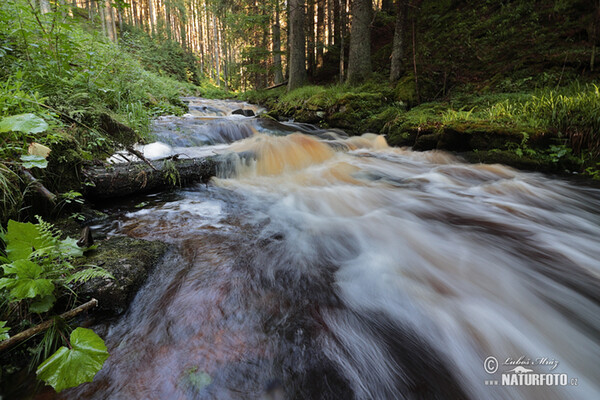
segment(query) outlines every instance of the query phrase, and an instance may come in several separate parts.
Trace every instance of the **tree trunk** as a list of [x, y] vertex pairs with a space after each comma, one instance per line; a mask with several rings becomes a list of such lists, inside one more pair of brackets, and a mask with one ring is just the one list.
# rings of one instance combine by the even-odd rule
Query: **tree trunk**
[[113, 21], [111, 9], [110, 0], [105, 0], [104, 16], [106, 33], [110, 40], [114, 42], [116, 40], [113, 29]]
[[305, 41], [303, 25], [304, 23], [304, 0], [289, 0], [289, 40], [290, 44], [289, 71], [288, 92], [303, 85], [306, 79], [305, 58]]
[[276, 4], [274, 22], [272, 27], [273, 33], [273, 46], [272, 53], [273, 51], [274, 74], [274, 83], [279, 84], [283, 82], [282, 64], [281, 55], [281, 36], [280, 13], [280, 5], [279, 0], [276, 0]]
[[396, 15], [395, 28], [393, 42], [393, 49], [391, 59], [390, 82], [396, 82], [400, 77], [402, 75], [403, 69], [402, 61], [404, 56], [404, 47], [405, 45], [404, 40], [407, 22], [408, 0], [396, 0]]
[[308, 76], [313, 76], [315, 68], [315, 28], [314, 24], [315, 10], [315, 0], [307, 0], [307, 7], [305, 24], [306, 34], [307, 52]]
[[318, 0], [317, 3], [318, 10], [317, 11], [317, 31], [316, 36], [317, 40], [316, 47], [316, 52], [317, 54], [316, 59], [317, 67], [323, 67], [323, 61], [325, 41], [325, 30], [326, 24], [325, 20], [326, 2], [325, 0]]
[[215, 61], [216, 79], [218, 85], [221, 86], [220, 67], [220, 48], [218, 39], [218, 35], [216, 19], [214, 13], [212, 17], [213, 31], [213, 45], [215, 57]]
[[372, 13], [372, 0], [354, 0], [352, 3], [352, 13], [351, 34], [348, 67], [348, 82], [351, 84], [357, 84], [363, 82], [371, 73], [370, 29]]
[[342, 27], [343, 13], [345, 13], [345, 6], [343, 9], [343, 4], [345, 4], [345, 0], [332, 0], [334, 9], [333, 12], [333, 43], [337, 46], [339, 46], [342, 32]]
[[[341, 84], [345, 78], [345, 67], [345, 29], [347, 17], [346, 12], [347, 4], [347, 0], [338, 0], [339, 2], [341, 13], [340, 12], [339, 25], [340, 25], [339, 32], [340, 35], [339, 40], [340, 49], [339, 72], [339, 80]], [[336, 45], [338, 43], [336, 38]]]
[[156, 166], [156, 171], [143, 162], [138, 162], [115, 164], [108, 169], [103, 166], [92, 166], [84, 169], [83, 174], [94, 186], [86, 186], [83, 195], [93, 200], [100, 200], [158, 191], [175, 186], [187, 185], [200, 182], [205, 183], [209, 181], [211, 177], [216, 175], [216, 169], [218, 162], [216, 158], [208, 157], [206, 158], [166, 160], [159, 160], [152, 162]]

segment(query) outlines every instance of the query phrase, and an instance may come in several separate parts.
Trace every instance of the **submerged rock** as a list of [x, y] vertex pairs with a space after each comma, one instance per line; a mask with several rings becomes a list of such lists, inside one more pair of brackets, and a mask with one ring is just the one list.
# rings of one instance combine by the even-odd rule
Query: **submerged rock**
[[134, 239], [127, 237], [114, 237], [98, 243], [98, 248], [88, 256], [86, 263], [100, 266], [112, 274], [117, 280], [96, 278], [86, 283], [78, 292], [81, 300], [86, 301], [95, 297], [99, 302], [96, 312], [108, 316], [117, 316], [126, 311], [135, 294], [146, 280], [150, 271], [160, 260], [167, 250], [168, 245], [163, 242]]
[[255, 116], [255, 114], [253, 110], [247, 109], [237, 109], [231, 112], [232, 115], [242, 115], [247, 117], [251, 117]]

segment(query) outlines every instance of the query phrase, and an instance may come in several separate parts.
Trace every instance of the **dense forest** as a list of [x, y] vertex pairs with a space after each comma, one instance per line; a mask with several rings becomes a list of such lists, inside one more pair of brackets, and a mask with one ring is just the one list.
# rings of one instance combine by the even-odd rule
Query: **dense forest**
[[[600, 180], [600, 1], [592, 0], [165, 0], [2, 0], [0, 7], [0, 302], [0, 342], [72, 309], [93, 306], [78, 299], [74, 289], [96, 278], [114, 279], [109, 270], [85, 264], [84, 252], [95, 249], [83, 235], [78, 246], [60, 230], [78, 235], [78, 229], [95, 217], [86, 188], [92, 185], [83, 171], [94, 166], [111, 170], [105, 160], [120, 149], [143, 159], [134, 145], [152, 141], [151, 122], [162, 115], [183, 115], [190, 110], [183, 97], [235, 99], [266, 107], [261, 120], [306, 122], [325, 128], [340, 128], [352, 136], [370, 132], [385, 135], [388, 145], [423, 150], [447, 150], [473, 163], [500, 163], [526, 170], [582, 177], [587, 181]], [[25, 366], [18, 358], [31, 359], [30, 370], [58, 391], [92, 379], [108, 355], [101, 339], [89, 329], [65, 327], [62, 321], [30, 345], [4, 356], [0, 380]], [[77, 378], [68, 374], [69, 356], [94, 365]], [[61, 343], [69, 345], [62, 353], [51, 355]], [[145, 159], [147, 172], [157, 169]]]

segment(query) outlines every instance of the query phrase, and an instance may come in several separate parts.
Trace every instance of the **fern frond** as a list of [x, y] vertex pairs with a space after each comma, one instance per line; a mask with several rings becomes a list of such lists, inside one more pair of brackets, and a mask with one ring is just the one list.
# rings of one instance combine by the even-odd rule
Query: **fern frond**
[[54, 225], [50, 223], [45, 221], [38, 215], [35, 216], [38, 222], [38, 230], [42, 238], [51, 241], [55, 241], [60, 235], [60, 230], [54, 227]]
[[77, 283], [84, 283], [94, 278], [104, 278], [115, 279], [113, 275], [104, 269], [97, 266], [93, 266], [86, 269], [78, 271], [71, 275], [65, 282], [66, 284], [74, 282]]

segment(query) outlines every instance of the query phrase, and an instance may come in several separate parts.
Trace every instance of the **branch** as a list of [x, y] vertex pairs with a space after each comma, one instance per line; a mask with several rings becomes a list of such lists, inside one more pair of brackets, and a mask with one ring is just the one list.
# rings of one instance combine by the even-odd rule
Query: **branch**
[[36, 192], [49, 201], [50, 203], [55, 204], [57, 196], [49, 190], [38, 180], [30, 173], [30, 171], [23, 167], [20, 170], [21, 173], [31, 185], [35, 188]]
[[[17, 334], [1, 342], [0, 343], [0, 352], [1, 352], [10, 348], [18, 343], [50, 328], [54, 322], [54, 318], [44, 322]], [[95, 299], [94, 299], [60, 315], [59, 317], [64, 320], [72, 319], [73, 318], [82, 312], [97, 306], [99, 302]]]

